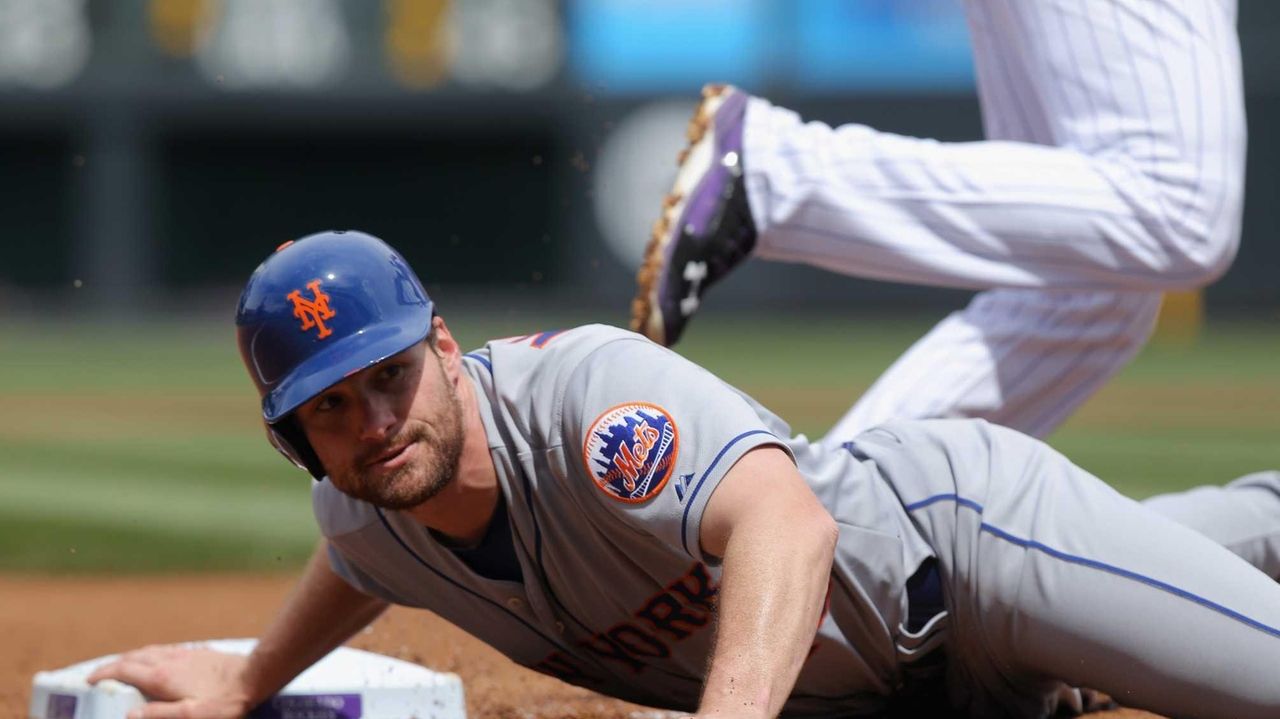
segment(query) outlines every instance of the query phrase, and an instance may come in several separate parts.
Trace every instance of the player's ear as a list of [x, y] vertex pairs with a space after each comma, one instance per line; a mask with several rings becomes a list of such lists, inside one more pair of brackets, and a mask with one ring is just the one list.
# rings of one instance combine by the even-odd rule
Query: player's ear
[[443, 318], [439, 316], [434, 316], [432, 322], [432, 329], [428, 339], [429, 349], [439, 357], [446, 370], [452, 379], [460, 369], [461, 353], [459, 344], [452, 336]]

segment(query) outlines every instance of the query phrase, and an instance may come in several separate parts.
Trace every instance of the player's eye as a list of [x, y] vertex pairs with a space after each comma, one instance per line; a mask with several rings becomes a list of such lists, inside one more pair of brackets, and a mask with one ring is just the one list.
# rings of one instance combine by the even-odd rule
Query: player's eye
[[379, 374], [379, 378], [384, 381], [392, 381], [402, 376], [404, 372], [404, 366], [397, 364], [390, 364], [380, 370]]
[[328, 394], [320, 397], [313, 407], [316, 412], [328, 412], [337, 408], [341, 403], [341, 399], [338, 395]]

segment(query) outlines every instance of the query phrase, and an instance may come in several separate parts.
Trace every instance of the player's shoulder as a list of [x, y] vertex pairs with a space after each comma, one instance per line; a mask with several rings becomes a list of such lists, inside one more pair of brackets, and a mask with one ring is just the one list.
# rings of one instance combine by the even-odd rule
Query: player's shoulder
[[570, 329], [545, 331], [490, 341], [482, 349], [465, 355], [472, 363], [473, 374], [495, 409], [495, 417], [507, 424], [510, 436], [519, 436], [532, 447], [556, 446], [560, 441], [562, 412], [566, 399], [582, 394], [585, 377], [627, 377], [631, 361], [619, 361], [612, 348], [627, 347], [632, 351], [644, 347], [660, 349], [646, 338], [623, 329], [606, 325], [586, 325]]
[[546, 380], [552, 376], [569, 374], [585, 360], [602, 348], [614, 344], [621, 343], [634, 346], [640, 344], [655, 346], [645, 337], [621, 328], [600, 324], [590, 324], [572, 328], [548, 330], [488, 341], [482, 349], [467, 353], [467, 357], [482, 362], [494, 376], [502, 375], [509, 380], [519, 378], [523, 381]]
[[491, 340], [484, 346], [491, 352], [498, 352], [547, 356], [589, 352], [595, 348], [620, 340], [649, 341], [642, 336], [618, 327], [602, 324], [588, 324], [570, 328], [545, 330], [522, 335]]

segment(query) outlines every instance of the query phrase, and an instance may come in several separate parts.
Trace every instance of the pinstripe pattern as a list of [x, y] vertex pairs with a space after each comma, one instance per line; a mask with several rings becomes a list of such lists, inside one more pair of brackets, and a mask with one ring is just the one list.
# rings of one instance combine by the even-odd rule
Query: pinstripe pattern
[[[1028, 433], [1034, 436], [1046, 436], [1053, 430], [1115, 373], [1137, 354], [1154, 328], [1161, 302], [1161, 296], [1153, 293], [1130, 294], [1124, 301], [1130, 305], [1118, 313], [1120, 319], [1127, 317], [1128, 321], [1120, 331], [1114, 335], [1092, 343], [1075, 345], [1081, 352], [1080, 356], [1070, 359], [1071, 365], [1066, 371], [1025, 383], [1021, 395], [1039, 398], [1033, 403], [1040, 413], [1016, 410], [1009, 415], [1017, 422], [1026, 426]], [[1051, 348], [1049, 354], [1060, 357], [1067, 353], [1055, 352]], [[1001, 416], [996, 421], [1004, 423]], [[1040, 392], [1047, 387], [1048, 392]]]
[[943, 143], [884, 133], [859, 124], [828, 128], [756, 99], [748, 106], [745, 142], [748, 198], [761, 235], [757, 255], [874, 279], [984, 290], [967, 309], [947, 319], [907, 352], [832, 431], [831, 442], [893, 417], [980, 416], [1040, 435], [1049, 432], [1137, 352], [1150, 332], [1162, 290], [1195, 287], [1219, 274], [1234, 254], [1240, 226], [1245, 140], [1242, 82], [1233, 0], [965, 0], [987, 142]]
[[905, 353], [831, 430], [822, 443], [831, 447], [894, 418], [976, 416], [1040, 437], [1050, 432], [1140, 349], [1153, 326], [1161, 296], [1153, 293], [1050, 293], [1022, 290], [1000, 290], [981, 294], [965, 309], [947, 318]]

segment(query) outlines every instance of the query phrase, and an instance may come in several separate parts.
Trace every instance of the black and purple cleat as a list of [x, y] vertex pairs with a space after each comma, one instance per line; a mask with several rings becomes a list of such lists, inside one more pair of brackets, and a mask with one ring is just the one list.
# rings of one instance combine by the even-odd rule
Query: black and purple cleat
[[632, 329], [667, 347], [677, 342], [707, 289], [745, 259], [756, 245], [756, 231], [747, 202], [743, 177], [742, 140], [747, 94], [729, 85], [709, 85], [704, 88], [702, 100], [686, 132], [690, 144], [678, 157], [679, 168], [672, 191], [665, 198], [661, 217], [655, 223], [637, 279], [637, 294], [632, 306]]

